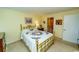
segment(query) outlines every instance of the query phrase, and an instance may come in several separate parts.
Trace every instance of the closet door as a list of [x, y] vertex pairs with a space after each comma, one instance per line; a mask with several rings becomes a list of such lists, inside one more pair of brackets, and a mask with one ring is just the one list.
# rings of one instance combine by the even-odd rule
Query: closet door
[[75, 15], [70, 15], [64, 16], [64, 20], [63, 33], [63, 40], [69, 41], [70, 42], [77, 43], [77, 39], [79, 38], [79, 14], [73, 14]]
[[48, 29], [48, 32], [53, 33], [54, 23], [54, 19], [55, 18], [51, 17], [47, 19], [47, 23], [48, 27], [47, 25]]

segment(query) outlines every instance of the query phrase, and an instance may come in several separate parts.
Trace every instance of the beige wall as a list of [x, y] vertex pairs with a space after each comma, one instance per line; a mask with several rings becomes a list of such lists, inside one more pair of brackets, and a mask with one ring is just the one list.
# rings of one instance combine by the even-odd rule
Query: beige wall
[[[65, 11], [57, 13], [52, 14], [54, 13], [52, 13], [45, 16], [43, 16], [43, 20], [45, 20], [47, 22], [47, 17], [54, 17], [54, 20], [55, 21], [58, 19], [62, 19], [63, 20], [65, 15], [74, 14], [75, 14], [79, 13], [79, 9], [75, 9], [73, 10]], [[56, 25], [55, 22], [54, 23], [54, 28], [55, 36], [60, 37], [58, 38], [62, 38], [63, 32], [63, 25]], [[47, 23], [45, 25], [43, 24], [45, 26], [47, 26]]]
[[[64, 15], [72, 14], [79, 13], [79, 9], [67, 11], [58, 13], [54, 13], [53, 15], [53, 13], [46, 15], [42, 16], [32, 15], [25, 13], [24, 13], [17, 11], [9, 9], [1, 8], [0, 9], [0, 32], [5, 32], [6, 33], [6, 37], [5, 37], [7, 45], [8, 44], [14, 42], [18, 40], [20, 40], [20, 24], [24, 24], [24, 18], [27, 17], [32, 17], [33, 21], [34, 24], [36, 20], [39, 24], [42, 24], [46, 31], [47, 28], [47, 17], [54, 17], [55, 21], [57, 19], [61, 19], [60, 18], [63, 20]], [[62, 32], [63, 30], [62, 31], [63, 27], [62, 29], [63, 25], [55, 25], [55, 22], [54, 23], [54, 27], [55, 35], [60, 38], [62, 38]], [[46, 23], [44, 25], [43, 22], [44, 20]]]
[[24, 20], [25, 22], [24, 18], [27, 17], [32, 17], [33, 21], [34, 24], [36, 20], [39, 22], [39, 19], [38, 21], [39, 17], [32, 15], [22, 13], [18, 11], [12, 10], [10, 9], [0, 8], [0, 32], [5, 32], [6, 33], [6, 37], [5, 37], [7, 45], [8, 44], [14, 42], [18, 40], [20, 40], [20, 24], [24, 24]]

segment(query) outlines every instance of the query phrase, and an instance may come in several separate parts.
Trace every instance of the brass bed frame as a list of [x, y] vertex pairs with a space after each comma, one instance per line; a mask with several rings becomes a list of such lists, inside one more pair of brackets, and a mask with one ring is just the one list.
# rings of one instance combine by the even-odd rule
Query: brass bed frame
[[[36, 41], [36, 48], [37, 52], [46, 52], [51, 45], [54, 44], [54, 35], [48, 38], [48, 39], [43, 42], [39, 44], [39, 40], [37, 38]], [[20, 24], [20, 30], [22, 31], [24, 29], [30, 28], [28, 29], [32, 28], [35, 28], [35, 25], [26, 25]], [[27, 45], [28, 49], [30, 48], [28, 47]], [[31, 51], [31, 50], [30, 49], [30, 51]]]

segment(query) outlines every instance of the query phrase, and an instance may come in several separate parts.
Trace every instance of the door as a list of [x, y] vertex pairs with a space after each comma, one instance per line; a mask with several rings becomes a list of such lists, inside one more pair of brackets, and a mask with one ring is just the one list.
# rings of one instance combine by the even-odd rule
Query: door
[[72, 15], [64, 16], [64, 20], [63, 33], [63, 40], [69, 41], [70, 42], [77, 43], [77, 39], [79, 38], [79, 14], [75, 14], [77, 15]]
[[48, 33], [49, 32], [53, 33], [54, 23], [54, 19], [55, 18], [51, 17], [47, 19], [47, 21], [48, 27], [47, 25], [48, 29]]

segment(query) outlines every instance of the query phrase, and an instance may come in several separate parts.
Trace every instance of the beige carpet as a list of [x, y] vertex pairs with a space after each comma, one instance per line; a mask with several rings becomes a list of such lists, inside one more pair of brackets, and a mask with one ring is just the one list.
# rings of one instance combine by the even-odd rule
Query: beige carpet
[[78, 52], [79, 50], [79, 49], [73, 47], [69, 45], [63, 43], [62, 41], [56, 40], [54, 45], [53, 45], [49, 48], [47, 52]]
[[[79, 50], [78, 49], [71, 46], [65, 44], [60, 41], [56, 40], [54, 44], [55, 45], [53, 45], [49, 48], [47, 52], [78, 52]], [[17, 41], [17, 42], [7, 45], [7, 52], [29, 52], [29, 51], [22, 41]]]
[[17, 41], [17, 42], [7, 45], [7, 52], [29, 52], [27, 48], [22, 41]]

